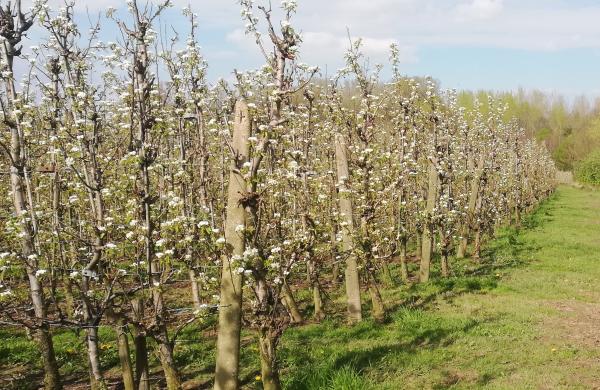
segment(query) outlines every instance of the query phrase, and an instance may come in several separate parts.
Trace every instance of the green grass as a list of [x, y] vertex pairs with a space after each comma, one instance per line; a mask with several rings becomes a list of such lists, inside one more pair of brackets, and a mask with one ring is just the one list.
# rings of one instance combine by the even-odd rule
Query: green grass
[[[383, 325], [368, 319], [356, 325], [345, 326], [343, 296], [334, 294], [327, 304], [333, 315], [321, 324], [313, 324], [287, 329], [279, 349], [281, 375], [285, 387], [291, 389], [467, 389], [478, 388], [501, 389], [523, 389], [592, 388], [600, 386], [600, 374], [597, 369], [600, 352], [600, 295], [600, 268], [598, 264], [600, 249], [600, 193], [562, 186], [555, 195], [526, 220], [522, 229], [502, 229], [494, 240], [486, 244], [484, 259], [479, 265], [468, 259], [452, 262], [453, 277], [441, 279], [434, 268], [432, 283], [387, 288], [383, 293], [388, 307], [388, 319]], [[200, 388], [209, 388], [214, 363], [214, 338], [191, 327], [183, 333], [176, 349], [177, 363], [187, 377]], [[84, 378], [86, 370], [82, 335], [62, 330], [55, 338], [58, 358], [62, 365], [61, 370], [70, 378]], [[0, 368], [26, 366], [39, 360], [34, 346], [19, 333], [0, 330]], [[258, 374], [257, 347], [250, 332], [244, 335], [242, 355], [242, 380], [245, 388], [260, 389], [260, 383], [253, 378]], [[103, 365], [117, 375], [117, 357], [111, 329], [103, 329], [100, 338], [104, 346]], [[299, 291], [296, 297], [306, 305], [310, 303], [310, 295]], [[14, 388], [27, 388], [26, 381]], [[365, 313], [370, 310], [365, 296]]]
[[[600, 340], [600, 329], [593, 341], [571, 337], [579, 332], [593, 336], [595, 320], [600, 319], [599, 292], [600, 268], [598, 264], [600, 249], [600, 193], [565, 187], [561, 187], [554, 197], [529, 217], [520, 231], [505, 229], [487, 247], [485, 259], [480, 266], [464, 262], [454, 264], [456, 275], [448, 280], [437, 280], [429, 284], [402, 288], [386, 292], [388, 299], [399, 304], [390, 315], [389, 323], [382, 325], [369, 321], [350, 327], [342, 326], [338, 321], [289, 330], [281, 346], [286, 387], [296, 389], [327, 389], [360, 388], [385, 389], [443, 389], [490, 388], [494, 389], [587, 388], [600, 386], [600, 376], [592, 369], [600, 357], [600, 349], [595, 341]], [[594, 318], [581, 319], [582, 311], [599, 314]], [[349, 384], [338, 387], [340, 376]]]

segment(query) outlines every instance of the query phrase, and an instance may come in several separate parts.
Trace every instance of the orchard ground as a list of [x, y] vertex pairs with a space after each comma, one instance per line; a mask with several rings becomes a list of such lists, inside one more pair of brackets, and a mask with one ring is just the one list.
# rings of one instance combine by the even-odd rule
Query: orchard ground
[[[283, 338], [280, 350], [281, 374], [285, 387], [292, 389], [455, 389], [472, 388], [515, 389], [600, 388], [600, 226], [600, 192], [563, 186], [532, 215], [525, 220], [521, 229], [504, 229], [494, 241], [487, 243], [485, 253], [479, 264], [467, 258], [453, 265], [454, 275], [446, 280], [435, 274], [431, 283], [399, 286], [382, 290], [389, 303], [387, 321], [381, 325], [369, 319], [355, 326], [344, 326], [344, 302], [342, 296], [331, 292], [328, 304], [332, 317], [320, 324], [309, 324], [289, 329]], [[36, 348], [20, 330], [0, 327], [0, 388], [34, 389], [42, 374]], [[209, 388], [214, 364], [214, 323], [205, 323], [201, 329], [190, 327], [180, 337], [175, 351], [179, 366], [187, 379], [186, 388]], [[87, 388], [87, 371], [83, 334], [69, 329], [55, 332], [55, 347], [68, 388]], [[249, 389], [260, 389], [258, 353], [252, 332], [244, 335], [241, 365], [243, 386]], [[101, 328], [102, 364], [109, 369], [109, 384], [118, 382], [118, 357], [111, 328]], [[307, 304], [311, 302], [308, 293], [298, 292], [298, 300]], [[155, 370], [160, 370], [157, 358], [152, 356]], [[414, 262], [411, 271], [415, 275], [417, 266]], [[311, 307], [305, 307], [309, 319]]]

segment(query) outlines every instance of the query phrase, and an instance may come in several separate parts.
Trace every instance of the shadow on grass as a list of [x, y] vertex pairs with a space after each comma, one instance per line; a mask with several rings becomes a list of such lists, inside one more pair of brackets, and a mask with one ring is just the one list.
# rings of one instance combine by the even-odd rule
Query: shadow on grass
[[[339, 338], [341, 330], [332, 329], [322, 330], [322, 334], [327, 340], [311, 348], [308, 347], [309, 341], [305, 340], [305, 348], [292, 348], [288, 345], [282, 351], [286, 358], [290, 373], [286, 377], [286, 388], [295, 389], [365, 389], [371, 387], [364, 372], [369, 370], [369, 377], [377, 376], [377, 372], [389, 375], [395, 372], [408, 369], [426, 370], [438, 364], [441, 355], [435, 353], [436, 350], [450, 346], [459, 338], [487, 322], [491, 322], [496, 319], [476, 320], [472, 319], [464, 321], [446, 320], [418, 309], [407, 309], [396, 314], [392, 324], [383, 326], [369, 321], [354, 328], [361, 328], [359, 332], [348, 329], [343, 338]], [[340, 371], [347, 375], [348, 371], [354, 373], [357, 378], [354, 385], [338, 386], [334, 384]], [[371, 337], [360, 337], [369, 334], [366, 328], [373, 327], [378, 337], [373, 337], [372, 346], [364, 347], [365, 340], [368, 344]], [[354, 340], [351, 347], [346, 338]], [[446, 353], [441, 359], [449, 358]], [[451, 374], [445, 380], [452, 380]]]
[[408, 354], [416, 353], [425, 349], [432, 349], [449, 346], [454, 340], [454, 335], [462, 333], [466, 333], [473, 328], [480, 325], [483, 322], [472, 320], [462, 327], [444, 326], [420, 331], [416, 334], [407, 342], [397, 343], [389, 345], [379, 346], [367, 349], [350, 351], [337, 358], [335, 362], [335, 367], [338, 368], [346, 366], [350, 366], [359, 371], [369, 367], [375, 366], [389, 355]]
[[[370, 378], [378, 377], [378, 373], [389, 374], [413, 364], [411, 368], [418, 371], [433, 367], [442, 367], [447, 354], [437, 352], [484, 323], [497, 321], [497, 318], [458, 320], [441, 316], [430, 308], [441, 299], [450, 302], [461, 295], [485, 293], [497, 288], [504, 272], [524, 267], [533, 261], [532, 255], [542, 247], [526, 234], [551, 221], [558, 206], [555, 202], [560, 195], [556, 194], [533, 213], [523, 219], [520, 228], [506, 227], [498, 230], [495, 238], [487, 243], [478, 262], [468, 258], [460, 260], [454, 259], [451, 265], [454, 274], [448, 278], [441, 278], [439, 270], [439, 259], [436, 259], [432, 272], [432, 279], [429, 283], [405, 285], [385, 292], [388, 303], [388, 319], [383, 325], [368, 319], [362, 323], [349, 327], [343, 325], [343, 320], [330, 320], [326, 323], [288, 331], [281, 352], [287, 387], [296, 389], [339, 388], [357, 389], [369, 387], [367, 382], [353, 382], [345, 387], [336, 387], [335, 379], [340, 372], [351, 371], [364, 379], [367, 370]], [[435, 388], [449, 388], [461, 379], [449, 372]], [[494, 374], [484, 373], [472, 383], [482, 386], [494, 379]]]

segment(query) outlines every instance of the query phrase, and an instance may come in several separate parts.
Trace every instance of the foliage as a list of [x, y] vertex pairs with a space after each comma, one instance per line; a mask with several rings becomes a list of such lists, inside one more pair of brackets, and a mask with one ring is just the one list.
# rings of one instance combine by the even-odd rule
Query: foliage
[[536, 90], [527, 91], [521, 89], [513, 92], [504, 92], [482, 91], [472, 92], [464, 91], [459, 94], [459, 103], [466, 107], [473, 107], [475, 99], [490, 95], [509, 106], [506, 112], [507, 118], [515, 117], [528, 136], [544, 143], [553, 157], [559, 169], [571, 171], [576, 163], [584, 158], [592, 151], [600, 147], [600, 139], [598, 135], [598, 117], [600, 110], [597, 102], [592, 102], [584, 96], [578, 96], [570, 101], [563, 96], [548, 93]]
[[586, 158], [578, 163], [575, 168], [575, 176], [576, 180], [582, 183], [594, 185], [600, 185], [600, 151], [596, 151], [587, 156]]

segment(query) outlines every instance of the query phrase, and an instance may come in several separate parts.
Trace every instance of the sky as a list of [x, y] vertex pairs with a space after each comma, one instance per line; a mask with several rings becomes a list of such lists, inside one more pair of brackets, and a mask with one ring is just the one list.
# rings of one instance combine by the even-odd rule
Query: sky
[[[482, 89], [496, 90], [537, 89], [573, 97], [583, 94], [592, 97], [600, 97], [600, 1], [592, 0], [298, 0], [298, 11], [292, 22], [296, 30], [302, 32], [303, 40], [300, 51], [300, 60], [310, 65], [319, 66], [324, 74], [332, 74], [343, 65], [343, 53], [349, 47], [348, 32], [352, 38], [362, 37], [365, 51], [372, 64], [380, 63], [386, 66], [382, 76], [389, 75], [388, 57], [390, 44], [395, 43], [400, 47], [403, 73], [412, 76], [430, 76], [439, 80], [444, 88], [477, 90]], [[232, 69], [245, 70], [259, 67], [263, 62], [254, 41], [244, 34], [244, 25], [237, 0], [173, 0], [176, 6], [163, 15], [160, 22], [164, 25], [171, 25], [185, 35], [188, 30], [180, 9], [189, 4], [199, 18], [198, 39], [209, 64], [209, 77], [231, 78]], [[109, 6], [121, 11], [126, 9], [125, 0], [76, 0], [76, 10], [82, 21], [87, 20], [87, 14], [104, 13]], [[110, 40], [113, 33], [116, 38], [115, 25], [105, 21], [103, 39]], [[49, 0], [52, 6], [61, 4], [61, 0]], [[274, 9], [280, 0], [272, 0]], [[255, 0], [257, 5], [269, 0]]]

